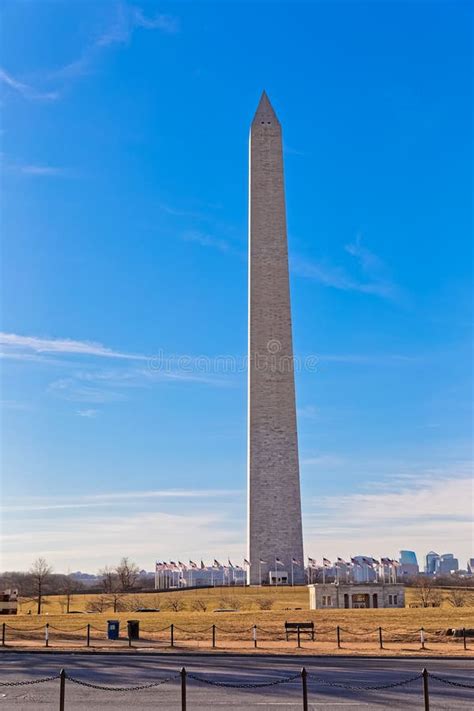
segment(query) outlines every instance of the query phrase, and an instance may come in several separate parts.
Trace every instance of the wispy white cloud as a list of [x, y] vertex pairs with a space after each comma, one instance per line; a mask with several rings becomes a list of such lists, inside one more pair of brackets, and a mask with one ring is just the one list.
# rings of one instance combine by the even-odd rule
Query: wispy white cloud
[[81, 341], [70, 339], [28, 336], [3, 332], [0, 332], [0, 346], [4, 347], [12, 356], [33, 353], [57, 353], [73, 355], [82, 355], [93, 356], [101, 358], [112, 358], [130, 360], [140, 360], [144, 361], [148, 360], [148, 356], [125, 353], [108, 348], [97, 342]]
[[404, 548], [416, 550], [421, 555], [430, 549], [456, 551], [465, 559], [470, 552], [473, 539], [473, 478], [462, 465], [451, 473], [419, 472], [393, 477], [381, 485], [377, 481], [365, 483], [364, 490], [344, 495], [320, 496], [313, 502], [305, 517], [308, 548], [314, 551], [326, 551], [330, 556], [353, 555], [356, 551], [383, 555], [396, 555], [399, 550]]
[[[13, 520], [21, 520], [21, 525], [3, 527], [2, 569], [28, 568], [36, 557], [43, 555], [52, 563], [57, 571], [69, 568], [91, 570], [114, 562], [124, 555], [129, 555], [143, 567], [151, 570], [157, 558], [190, 558], [235, 556], [241, 558], [244, 554], [244, 520], [241, 512], [245, 499], [244, 492], [232, 490], [164, 490], [160, 491], [110, 492], [94, 497], [80, 497], [76, 500], [22, 500], [16, 504], [7, 504], [3, 514]], [[100, 529], [100, 546], [97, 546], [97, 533]]]
[[115, 46], [124, 46], [129, 44], [135, 31], [140, 30], [155, 30], [170, 34], [178, 33], [180, 26], [178, 18], [171, 15], [157, 13], [148, 17], [141, 8], [124, 2], [120, 2], [115, 5], [115, 16], [111, 23], [86, 47], [80, 57], [53, 72], [49, 77], [53, 79], [70, 79], [88, 75], [93, 71], [94, 65], [103, 52]]
[[228, 252], [231, 251], [231, 246], [228, 241], [196, 230], [189, 230], [183, 234], [183, 240], [189, 242], [195, 242], [201, 246], [214, 248], [224, 252]]
[[290, 146], [288, 144], [284, 143], [283, 148], [285, 154], [290, 155], [303, 156], [308, 155], [303, 151]]
[[345, 246], [346, 252], [356, 259], [361, 273], [361, 277], [354, 277], [344, 268], [337, 266], [333, 266], [325, 262], [317, 262], [296, 256], [291, 259], [291, 267], [293, 272], [302, 277], [315, 280], [326, 286], [345, 291], [354, 291], [373, 295], [388, 299], [397, 299], [401, 293], [399, 289], [390, 278], [385, 264], [379, 257], [362, 245], [361, 236], [357, 235], [355, 242]]
[[332, 454], [322, 454], [320, 455], [303, 457], [300, 463], [302, 468], [308, 469], [317, 468], [324, 470], [333, 469], [342, 465], [346, 461], [341, 456]]
[[148, 30], [159, 30], [163, 32], [173, 34], [179, 31], [179, 21], [176, 17], [169, 15], [157, 13], [152, 16], [147, 17], [141, 8], [125, 3], [119, 3], [116, 7], [116, 16], [113, 23], [100, 35], [96, 41], [96, 46], [107, 47], [116, 44], [125, 44], [129, 42], [134, 31], [140, 28]]
[[[216, 387], [228, 387], [234, 384], [235, 369], [224, 370], [222, 357], [213, 357], [183, 355], [166, 357], [161, 350], [153, 357], [114, 350], [96, 342], [59, 338], [28, 336], [9, 333], [0, 333], [0, 358], [47, 366], [76, 367], [71, 373], [52, 381], [48, 387], [48, 392], [64, 401], [95, 405], [128, 401], [131, 388], [149, 387], [159, 383], [173, 383], [209, 385]], [[114, 360], [120, 367], [97, 368], [92, 365], [98, 360]], [[77, 409], [76, 414], [85, 417], [85, 412], [94, 411], [94, 407]], [[130, 361], [137, 364], [130, 368]], [[79, 362], [82, 369], [76, 369]]]
[[167, 33], [173, 34], [178, 32], [180, 29], [180, 23], [177, 17], [170, 15], [157, 13], [151, 17], [145, 17], [143, 10], [135, 6], [135, 7], [130, 8], [132, 25], [135, 27], [140, 27], [146, 29], [157, 29]]
[[355, 354], [351, 353], [329, 354], [322, 353], [317, 356], [319, 361], [324, 362], [349, 364], [358, 365], [379, 365], [383, 366], [392, 365], [405, 365], [420, 363], [425, 359], [425, 356], [418, 356], [394, 353]]
[[29, 164], [25, 165], [19, 164], [6, 164], [7, 170], [12, 172], [30, 176], [47, 177], [63, 177], [67, 175], [67, 171], [62, 168], [53, 166]]
[[347, 244], [345, 247], [346, 251], [360, 261], [361, 265], [365, 271], [374, 273], [376, 272], [380, 273], [385, 269], [385, 265], [381, 259], [362, 244], [362, 240], [359, 232], [356, 236], [355, 242]]
[[14, 400], [7, 400], [5, 399], [0, 401], [0, 406], [2, 409], [6, 409], [20, 411], [29, 411], [33, 408], [30, 403]]
[[62, 399], [72, 402], [102, 404], [118, 402], [126, 399], [124, 394], [111, 389], [107, 389], [85, 385], [81, 383], [73, 378], [62, 378], [53, 382], [49, 386], [49, 391], [53, 393]]
[[160, 382], [191, 383], [207, 384], [218, 387], [227, 386], [230, 382], [226, 378], [217, 374], [195, 371], [180, 370], [178, 366], [175, 370], [167, 369], [159, 370], [140, 368], [110, 369], [74, 372], [70, 377], [57, 379], [49, 385], [49, 391], [61, 399], [73, 402], [99, 404], [113, 403], [128, 400], [131, 388], [144, 388]]
[[99, 413], [99, 410], [90, 408], [88, 409], [83, 409], [76, 411], [76, 414], [81, 417], [86, 418], [92, 419], [96, 418]]
[[[224, 558], [228, 555], [241, 558], [244, 554], [243, 533], [243, 522], [214, 507], [198, 511], [186, 510], [174, 512], [160, 510], [116, 515], [110, 510], [110, 515], [89, 512], [76, 516], [72, 510], [65, 511], [63, 516], [53, 516], [49, 514], [30, 518], [27, 525], [7, 531], [3, 537], [2, 569], [27, 569], [35, 558], [41, 555], [47, 558], [54, 566], [56, 571], [81, 568], [87, 570], [93, 570], [114, 562], [127, 555], [151, 571], [157, 558], [199, 559], [203, 556]], [[97, 534], [100, 530], [100, 546], [97, 545]], [[80, 536], [76, 532], [80, 526]]]
[[178, 500], [185, 499], [200, 499], [231, 498], [245, 494], [242, 490], [230, 489], [152, 489], [150, 490], [111, 491], [100, 493], [75, 496], [74, 498], [56, 497], [22, 497], [22, 503], [6, 503], [0, 506], [0, 510], [5, 513], [68, 509], [118, 505], [122, 502], [126, 502], [127, 506], [132, 503], [141, 504], [152, 499]]
[[319, 415], [319, 409], [312, 405], [307, 405], [297, 409], [298, 418], [308, 419], [313, 420], [317, 419]]
[[48, 91], [46, 92], [37, 90], [29, 85], [20, 81], [14, 77], [4, 69], [0, 67], [0, 82], [9, 87], [9, 88], [27, 99], [35, 101], [55, 101], [60, 97], [59, 92], [55, 91]]

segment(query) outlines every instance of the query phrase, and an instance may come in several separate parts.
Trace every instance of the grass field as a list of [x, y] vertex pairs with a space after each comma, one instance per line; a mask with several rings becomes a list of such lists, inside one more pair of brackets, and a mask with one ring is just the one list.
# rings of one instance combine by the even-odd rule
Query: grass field
[[[35, 602], [22, 602], [14, 624], [26, 630], [48, 622], [63, 629], [75, 629], [88, 623], [105, 627], [106, 620], [111, 618], [123, 621], [133, 618], [139, 618], [143, 629], [165, 627], [172, 623], [183, 629], [198, 630], [215, 624], [231, 633], [255, 624], [273, 632], [281, 632], [285, 621], [314, 621], [317, 627], [323, 628], [340, 626], [358, 633], [381, 626], [389, 632], [399, 632], [418, 629], [422, 626], [428, 630], [445, 630], [452, 627], [474, 627], [474, 591], [468, 593], [468, 606], [454, 608], [444, 599], [441, 608], [423, 608], [409, 607], [415, 600], [415, 591], [407, 587], [406, 594], [407, 608], [400, 609], [309, 610], [309, 593], [306, 587], [293, 588], [285, 587], [271, 589], [252, 587], [248, 588], [220, 588], [158, 593], [128, 594], [119, 599], [120, 609], [114, 614], [112, 604], [101, 612], [82, 614], [65, 614], [66, 596], [49, 596], [44, 598], [44, 615], [35, 615]], [[91, 603], [97, 603], [100, 595], [74, 595], [70, 601], [70, 610], [84, 612]], [[159, 608], [159, 613], [136, 613], [136, 608], [141, 606]], [[184, 608], [177, 611], [168, 608], [172, 601], [178, 601]], [[214, 612], [219, 608], [238, 608], [237, 612]], [[272, 609], [261, 609], [262, 604], [270, 604]], [[4, 620], [13, 625], [13, 617]], [[448, 593], [444, 589], [443, 594], [446, 599]], [[197, 612], [196, 607], [204, 608]]]
[[[445, 590], [442, 606], [437, 608], [409, 607], [415, 600], [415, 591], [406, 590], [407, 608], [400, 609], [309, 610], [309, 593], [307, 588], [222, 588], [156, 593], [129, 594], [120, 596], [118, 611], [114, 612], [112, 596], [83, 594], [70, 597], [70, 611], [78, 614], [66, 614], [66, 596], [48, 596], [44, 598], [43, 614], [38, 617], [34, 601], [21, 601], [20, 615], [5, 617], [5, 645], [2, 650], [42, 648], [46, 645], [45, 627], [48, 623], [48, 648], [85, 649], [89, 632], [89, 651], [124, 651], [128, 650], [127, 619], [140, 619], [140, 639], [131, 644], [138, 649], [166, 651], [212, 651], [213, 626], [215, 626], [215, 649], [226, 652], [297, 654], [302, 652], [313, 654], [390, 655], [422, 654], [469, 656], [474, 655], [474, 638], [468, 638], [465, 648], [462, 639], [445, 635], [449, 628], [474, 628], [474, 591], [468, 593], [467, 605], [460, 607], [449, 606]], [[295, 638], [285, 640], [284, 621], [314, 621], [316, 630], [315, 642], [304, 636], [299, 650]], [[108, 619], [120, 620], [120, 640], [108, 640], [106, 631]], [[137, 607], [159, 608], [161, 612], [139, 613]], [[426, 630], [425, 647], [421, 647], [420, 626]], [[252, 628], [257, 625], [258, 649], [254, 645]], [[379, 643], [379, 627], [383, 627], [383, 649]], [[236, 612], [218, 612], [219, 608], [235, 608]], [[341, 633], [340, 645], [336, 642], [338, 625]], [[100, 602], [104, 609], [91, 611]], [[180, 608], [173, 611], [172, 604]]]

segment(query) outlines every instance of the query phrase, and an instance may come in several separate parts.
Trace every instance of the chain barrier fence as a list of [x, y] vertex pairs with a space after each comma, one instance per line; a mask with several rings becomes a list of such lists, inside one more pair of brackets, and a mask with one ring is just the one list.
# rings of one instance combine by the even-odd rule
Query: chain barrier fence
[[300, 671], [281, 677], [265, 681], [247, 682], [219, 681], [189, 671], [184, 667], [179, 671], [155, 681], [129, 686], [111, 686], [86, 681], [70, 675], [64, 668], [54, 675], [37, 679], [18, 681], [0, 681], [0, 688], [11, 688], [42, 684], [59, 680], [59, 711], [66, 711], [66, 681], [79, 686], [101, 691], [116, 692], [137, 692], [156, 688], [179, 681], [180, 691], [180, 703], [181, 711], [186, 711], [187, 705], [187, 690], [188, 680], [213, 687], [241, 690], [261, 689], [296, 683], [301, 685], [301, 697], [303, 711], [308, 711], [309, 697], [308, 683], [313, 684], [312, 694], [317, 695], [313, 687], [333, 688], [353, 692], [364, 692], [386, 691], [410, 685], [421, 681], [421, 690], [425, 711], [429, 711], [430, 705], [430, 680], [452, 687], [474, 690], [474, 684], [456, 681], [431, 673], [425, 667], [421, 672], [407, 678], [399, 679], [393, 682], [382, 684], [357, 685], [328, 680], [315, 675], [304, 667]]
[[315, 627], [310, 630], [302, 628], [287, 630], [269, 629], [256, 624], [243, 628], [227, 628], [214, 624], [198, 628], [184, 627], [174, 624], [158, 627], [140, 625], [137, 635], [130, 637], [129, 629], [126, 635], [110, 637], [106, 626], [99, 626], [93, 623], [64, 628], [51, 623], [32, 627], [11, 625], [2, 622], [1, 633], [3, 647], [18, 646], [25, 642], [27, 646], [61, 646], [61, 642], [67, 646], [85, 647], [104, 646], [104, 642], [114, 645], [126, 642], [132, 648], [135, 642], [146, 643], [151, 646], [162, 647], [189, 646], [195, 641], [198, 647], [225, 648], [226, 642], [238, 643], [247, 642], [255, 648], [266, 644], [274, 647], [278, 643], [283, 643], [286, 648], [292, 643], [289, 635], [294, 634], [297, 647], [313, 648], [319, 644], [336, 644], [338, 649], [351, 649], [351, 645], [374, 645], [381, 649], [391, 649], [387, 645], [412, 644], [422, 650], [426, 649], [428, 644], [442, 643], [468, 651], [468, 636], [465, 629], [461, 630], [462, 634], [455, 636], [445, 629], [430, 630], [423, 627], [411, 630], [396, 630], [379, 627], [362, 630], [352, 630], [343, 626], [329, 627]]

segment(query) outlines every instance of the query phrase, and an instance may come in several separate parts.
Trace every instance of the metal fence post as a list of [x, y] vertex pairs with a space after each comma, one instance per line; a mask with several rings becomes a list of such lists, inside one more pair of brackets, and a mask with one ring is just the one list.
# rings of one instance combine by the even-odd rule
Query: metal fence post
[[423, 626], [420, 630], [420, 637], [421, 645], [421, 649], [425, 649], [425, 639], [424, 630]]
[[341, 646], [340, 631], [340, 629], [339, 624], [336, 629], [337, 637], [337, 646], [340, 650]]
[[6, 623], [3, 623], [2, 626], [2, 646], [5, 646], [6, 642]]
[[59, 707], [59, 711], [64, 711], [65, 709], [65, 689], [66, 677], [66, 673], [64, 669], [61, 669], [59, 677], [60, 679], [60, 690]]
[[422, 669], [423, 685], [424, 707], [425, 711], [429, 711], [430, 707], [429, 698], [429, 693], [428, 678], [429, 674], [426, 668]]
[[308, 702], [307, 679], [307, 672], [304, 666], [301, 671], [302, 684], [303, 700], [303, 711], [308, 711]]
[[252, 634], [253, 632], [253, 638], [254, 648], [257, 648], [257, 625], [255, 625], [254, 624]]
[[463, 642], [464, 650], [467, 650], [466, 630], [464, 627], [463, 629]]
[[45, 626], [45, 646], [48, 647], [49, 645], [49, 623], [46, 623]]
[[300, 628], [298, 625], [297, 630], [297, 647], [299, 648], [301, 647], [300, 638]]
[[180, 674], [181, 678], [181, 711], [186, 711], [186, 670], [184, 666], [181, 670]]
[[174, 647], [174, 627], [173, 622], [170, 626], [170, 646], [173, 647]]
[[214, 623], [212, 626], [212, 648], [215, 648], [216, 646], [216, 626]]
[[90, 624], [87, 624], [87, 631], [86, 646], [89, 647], [90, 645]]
[[383, 640], [382, 631], [382, 627], [379, 627], [379, 645], [380, 649], [383, 649]]

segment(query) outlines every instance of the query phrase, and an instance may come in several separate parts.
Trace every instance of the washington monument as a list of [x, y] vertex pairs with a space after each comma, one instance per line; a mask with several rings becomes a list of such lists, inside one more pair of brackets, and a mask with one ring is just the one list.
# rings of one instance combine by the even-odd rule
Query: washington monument
[[288, 259], [281, 125], [264, 91], [250, 128], [249, 164], [249, 359], [248, 408], [248, 528], [249, 584], [269, 583], [269, 574], [273, 572], [288, 574], [288, 582], [304, 583], [304, 567], [298, 454]]

